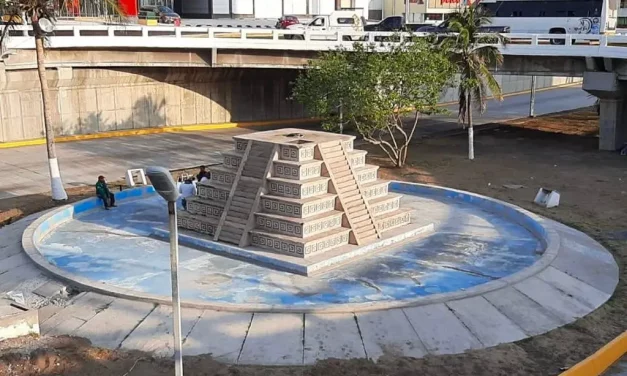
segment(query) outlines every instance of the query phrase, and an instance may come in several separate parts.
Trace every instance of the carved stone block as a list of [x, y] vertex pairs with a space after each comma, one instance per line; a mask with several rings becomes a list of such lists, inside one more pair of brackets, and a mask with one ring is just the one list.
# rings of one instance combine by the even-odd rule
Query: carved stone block
[[376, 200], [376, 202], [369, 202], [369, 204], [372, 215], [377, 216], [397, 210], [400, 208], [400, 202], [401, 196], [394, 195], [388, 198], [381, 200]]
[[205, 220], [183, 213], [178, 217], [178, 227], [181, 228], [201, 233], [208, 235], [214, 236], [217, 225], [218, 224]]
[[263, 211], [267, 213], [281, 215], [298, 218], [304, 218], [334, 210], [336, 197], [335, 195], [327, 195], [319, 199], [313, 200], [282, 200], [265, 196], [261, 196], [261, 206]]
[[406, 210], [402, 210], [392, 214], [377, 218], [377, 227], [379, 231], [384, 232], [403, 225], [409, 224], [411, 220], [411, 211]]
[[349, 236], [349, 230], [347, 229], [344, 231], [340, 231], [325, 237], [319, 238], [311, 241], [290, 239], [279, 235], [275, 235], [258, 232], [253, 231], [251, 237], [251, 245], [273, 250], [277, 252], [283, 253], [298, 257], [305, 258], [327, 251], [340, 246], [348, 244]]
[[274, 179], [270, 178], [267, 183], [267, 188], [270, 194], [279, 196], [295, 198], [299, 199], [317, 196], [328, 192], [328, 188], [329, 178], [322, 178], [306, 182]]
[[310, 145], [312, 146], [300, 147], [289, 145], [281, 145], [280, 150], [279, 157], [281, 160], [294, 161], [308, 161], [314, 159], [314, 150], [315, 144], [313, 143]]
[[213, 203], [204, 201], [197, 199], [189, 199], [187, 203], [187, 211], [191, 214], [209, 217], [220, 218], [222, 214], [224, 208], [216, 202], [217, 203]]
[[323, 239], [313, 242], [308, 243], [305, 247], [305, 258], [312, 254], [318, 254], [340, 246], [347, 245], [349, 241], [349, 233], [345, 232], [340, 234]]
[[223, 163], [225, 167], [231, 169], [236, 170], [239, 166], [241, 162], [242, 158], [242, 156], [238, 154], [232, 153], [223, 153]]
[[282, 161], [275, 161], [273, 165], [273, 171], [272, 176], [286, 179], [297, 180], [307, 179], [317, 177], [319, 177], [321, 173], [321, 167], [322, 161], [316, 161], [299, 164], [289, 163]]
[[226, 202], [228, 198], [229, 192], [230, 191], [198, 183], [197, 186], [198, 193], [198, 197], [209, 200], [219, 201], [222, 202]]
[[235, 150], [239, 152], [245, 152], [248, 142], [244, 140], [241, 140], [235, 139]]
[[229, 186], [233, 184], [234, 179], [236, 175], [236, 172], [228, 171], [223, 169], [219, 169], [211, 169], [211, 182], [223, 185]]
[[367, 199], [373, 199], [379, 197], [384, 196], [388, 194], [389, 182], [387, 181], [374, 181], [376, 182], [369, 183], [362, 186], [363, 196]]
[[355, 169], [356, 177], [357, 181], [361, 184], [372, 182], [377, 180], [378, 166], [370, 165], [366, 165], [366, 166]]
[[296, 220], [288, 218], [283, 218], [269, 215], [259, 214], [256, 215], [255, 229], [266, 232], [286, 235], [299, 238], [303, 238], [341, 227], [342, 223], [342, 212], [333, 212], [322, 218], [317, 218], [309, 220]]
[[366, 163], [366, 159], [367, 151], [356, 150], [348, 154], [348, 158], [350, 165], [354, 168], [363, 167]]

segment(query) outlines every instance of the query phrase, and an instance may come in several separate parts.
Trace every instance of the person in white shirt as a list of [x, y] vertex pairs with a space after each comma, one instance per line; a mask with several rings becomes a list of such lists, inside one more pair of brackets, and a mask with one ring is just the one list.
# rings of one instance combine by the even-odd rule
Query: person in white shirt
[[193, 179], [186, 179], [179, 187], [179, 193], [181, 194], [182, 198], [182, 204], [184, 209], [186, 210], [187, 208], [187, 198], [195, 196], [197, 193], [197, 189], [195, 185], [192, 180]]

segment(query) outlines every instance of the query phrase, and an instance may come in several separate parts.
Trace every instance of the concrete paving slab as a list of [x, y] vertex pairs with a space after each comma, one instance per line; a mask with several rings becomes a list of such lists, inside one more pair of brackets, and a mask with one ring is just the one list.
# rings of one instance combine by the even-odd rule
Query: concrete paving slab
[[[557, 269], [586, 283], [591, 286], [608, 294], [612, 294], [618, 282], [618, 267], [615, 262], [610, 262], [606, 255], [600, 256], [595, 248], [585, 246], [562, 237], [560, 251], [558, 255], [551, 265]], [[606, 254], [610, 253], [604, 250]]]
[[120, 299], [115, 299], [107, 308], [99, 312], [76, 331], [74, 335], [87, 338], [92, 341], [92, 345], [109, 348], [117, 348], [122, 342], [146, 317], [155, 307], [154, 303], [150, 303]]
[[306, 314], [305, 319], [304, 364], [314, 364], [317, 360], [321, 360], [331, 358], [342, 359], [365, 358], [366, 355], [355, 317], [353, 313], [342, 313], [340, 314]]
[[428, 305], [403, 309], [408, 319], [425, 346], [429, 353], [438, 355], [460, 353], [470, 349], [477, 349], [483, 347], [479, 341], [449, 309], [445, 304], [433, 304]]
[[68, 335], [72, 335], [82, 326], [87, 322], [83, 320], [73, 317], [67, 317], [66, 319], [54, 327], [47, 327], [46, 330], [41, 332], [41, 334], [46, 335], [53, 336]]
[[51, 317], [62, 310], [65, 307], [58, 305], [53, 305], [51, 304], [38, 309], [38, 311], [40, 326], [44, 323]]
[[[172, 311], [172, 307], [165, 305], [159, 305], [143, 320], [121, 344], [122, 348], [138, 350], [152, 353], [156, 356], [161, 357], [172, 357], [174, 353], [173, 322]], [[182, 309], [181, 316], [182, 337], [185, 338], [197, 322], [202, 313], [202, 310], [192, 309]]]
[[302, 365], [303, 361], [303, 338], [304, 318], [304, 314], [286, 314], [256, 313], [253, 317], [251, 324], [238, 361], [241, 364], [287, 365]]
[[54, 280], [50, 280], [33, 291], [33, 293], [45, 298], [50, 298], [61, 293], [61, 292], [65, 290], [66, 286], [59, 282]]
[[594, 310], [610, 298], [611, 295], [597, 289], [551, 266], [549, 267], [537, 275], [537, 277], [576, 299]]
[[5, 292], [12, 290], [18, 286], [23, 282], [29, 279], [43, 276], [40, 270], [32, 263], [28, 263], [14, 268], [4, 273], [0, 274], [0, 291]]
[[571, 297], [544, 281], [536, 277], [532, 277], [513, 285], [516, 289], [545, 308], [565, 322], [569, 323], [589, 313], [590, 309], [582, 303]]
[[361, 334], [364, 345], [368, 358], [376, 360], [385, 355], [390, 356], [403, 356], [419, 358], [427, 355], [427, 351], [424, 345], [414, 330], [402, 309], [392, 309], [394, 310], [363, 312], [356, 313]]
[[24, 253], [16, 253], [18, 254], [11, 255], [5, 258], [0, 255], [0, 275], [15, 268], [31, 262], [27, 255]]
[[514, 323], [484, 298], [479, 295], [474, 297], [448, 302], [447, 305], [475, 336], [480, 340], [482, 344], [488, 347], [495, 346], [501, 343], [513, 342], [527, 337], [523, 330]]
[[536, 335], [541, 334], [560, 326], [564, 323], [539, 304], [512, 287], [497, 290], [483, 295], [486, 299], [513, 322], [523, 329], [528, 335]]
[[184, 347], [184, 354], [190, 356], [204, 354], [212, 354], [213, 358], [223, 362], [236, 363], [238, 358], [252, 319], [252, 313], [245, 313], [205, 310], [196, 324], [185, 340]]
[[[64, 330], [62, 326], [57, 330], [54, 329], [67, 320], [74, 318], [80, 319], [81, 321], [85, 322], [91, 319], [100, 311], [106, 308], [114, 299], [113, 297], [101, 295], [90, 292], [81, 295], [75, 298], [72, 304], [59, 311], [43, 322], [41, 326], [41, 333], [44, 335], [53, 333], [53, 329], [58, 334], [60, 330]], [[69, 331], [61, 334], [70, 334], [79, 327], [75, 327]]]

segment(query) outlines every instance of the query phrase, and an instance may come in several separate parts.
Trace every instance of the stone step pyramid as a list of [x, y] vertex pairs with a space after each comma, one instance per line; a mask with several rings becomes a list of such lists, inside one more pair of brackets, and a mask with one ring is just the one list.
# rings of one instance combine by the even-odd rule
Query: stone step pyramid
[[198, 183], [198, 196], [188, 200], [187, 211], [179, 214], [179, 227], [211, 236], [215, 241], [226, 242], [241, 247], [258, 247], [302, 258], [313, 256], [349, 244], [363, 246], [382, 238], [384, 232], [410, 223], [410, 209], [400, 209], [400, 195], [388, 193], [388, 182], [377, 179], [378, 166], [365, 164], [367, 152], [353, 149], [354, 136], [343, 135], [299, 129], [282, 129], [234, 137], [234, 150], [223, 153], [224, 164], [210, 168], [211, 178], [208, 182]]

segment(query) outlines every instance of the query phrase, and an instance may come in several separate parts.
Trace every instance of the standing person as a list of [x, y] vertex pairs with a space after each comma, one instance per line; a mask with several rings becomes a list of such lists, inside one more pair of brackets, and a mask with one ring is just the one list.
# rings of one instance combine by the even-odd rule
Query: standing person
[[113, 193], [109, 189], [106, 182], [105, 177], [100, 175], [96, 184], [96, 192], [97, 196], [102, 200], [104, 204], [104, 208], [108, 211], [110, 207], [116, 207], [115, 202], [115, 197]]
[[206, 170], [206, 168], [203, 164], [203, 166], [200, 166], [200, 170], [196, 177], [196, 180], [199, 182], [203, 181], [203, 178], [209, 178], [209, 175]]
[[184, 183], [180, 185], [179, 190], [180, 195], [181, 193], [182, 199], [182, 204], [184, 209], [186, 210], [187, 208], [187, 198], [194, 196], [197, 194], [197, 190], [195, 185], [193, 183], [192, 179], [188, 178], [184, 181]]

